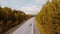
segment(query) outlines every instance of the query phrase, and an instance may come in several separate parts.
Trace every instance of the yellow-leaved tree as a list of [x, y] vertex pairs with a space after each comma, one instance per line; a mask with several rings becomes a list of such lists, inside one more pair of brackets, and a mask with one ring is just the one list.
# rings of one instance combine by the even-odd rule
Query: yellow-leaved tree
[[40, 12], [36, 15], [36, 19], [37, 25], [41, 34], [60, 34], [60, 0], [52, 0], [51, 2], [49, 1], [43, 6]]

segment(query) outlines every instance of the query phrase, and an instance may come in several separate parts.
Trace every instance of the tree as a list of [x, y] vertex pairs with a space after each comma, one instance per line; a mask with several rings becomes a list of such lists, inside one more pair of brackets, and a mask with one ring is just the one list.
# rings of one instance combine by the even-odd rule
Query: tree
[[47, 2], [43, 7], [41, 11], [37, 14], [36, 18], [36, 22], [37, 22], [39, 26], [38, 26], [41, 34], [60, 34], [60, 0], [52, 0], [52, 2]]
[[12, 10], [12, 9], [7, 7], [3, 7], [3, 9], [1, 6], [0, 11], [0, 34], [3, 34], [11, 29], [16, 26], [27, 20], [33, 16], [29, 15], [26, 14], [22, 11], [16, 10]]

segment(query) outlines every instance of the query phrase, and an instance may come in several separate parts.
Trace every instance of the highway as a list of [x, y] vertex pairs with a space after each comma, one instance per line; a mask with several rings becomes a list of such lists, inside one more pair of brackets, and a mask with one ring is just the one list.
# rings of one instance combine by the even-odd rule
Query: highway
[[11, 32], [5, 33], [8, 34], [40, 34], [36, 25], [35, 18], [36, 17], [33, 17], [31, 18], [24, 23], [23, 25], [19, 25], [10, 31]]

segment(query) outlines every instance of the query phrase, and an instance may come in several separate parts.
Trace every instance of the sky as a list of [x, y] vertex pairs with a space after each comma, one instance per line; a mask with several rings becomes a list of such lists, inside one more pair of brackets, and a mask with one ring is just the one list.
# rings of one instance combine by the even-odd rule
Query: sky
[[27, 14], [37, 14], [40, 10], [41, 9], [43, 4], [45, 4], [47, 0], [0, 0], [0, 4], [2, 7], [6, 6], [13, 9], [20, 10], [26, 13]]

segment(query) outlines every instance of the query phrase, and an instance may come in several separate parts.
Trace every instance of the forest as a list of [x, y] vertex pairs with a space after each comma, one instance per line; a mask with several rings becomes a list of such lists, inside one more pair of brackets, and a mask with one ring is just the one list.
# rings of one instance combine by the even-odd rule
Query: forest
[[0, 7], [0, 34], [2, 34], [8, 31], [12, 28], [24, 22], [30, 18], [34, 16], [33, 15], [27, 14], [26, 15], [23, 11], [15, 10], [10, 9], [12, 8], [5, 7], [1, 8], [3, 7]]

